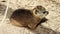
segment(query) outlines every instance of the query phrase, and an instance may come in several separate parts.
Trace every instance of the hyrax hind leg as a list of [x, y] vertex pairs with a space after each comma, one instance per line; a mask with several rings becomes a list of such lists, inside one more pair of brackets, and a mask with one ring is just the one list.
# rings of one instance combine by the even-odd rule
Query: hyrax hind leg
[[12, 24], [13, 25], [21, 27], [25, 26], [21, 24], [17, 21], [13, 19], [10, 19], [10, 20]]

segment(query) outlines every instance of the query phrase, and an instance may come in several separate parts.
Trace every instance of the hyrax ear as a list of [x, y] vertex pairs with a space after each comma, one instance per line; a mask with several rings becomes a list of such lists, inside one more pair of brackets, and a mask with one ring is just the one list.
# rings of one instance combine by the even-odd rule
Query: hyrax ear
[[33, 15], [36, 17], [40, 16], [39, 15], [39, 11], [38, 11], [35, 9], [33, 9]]

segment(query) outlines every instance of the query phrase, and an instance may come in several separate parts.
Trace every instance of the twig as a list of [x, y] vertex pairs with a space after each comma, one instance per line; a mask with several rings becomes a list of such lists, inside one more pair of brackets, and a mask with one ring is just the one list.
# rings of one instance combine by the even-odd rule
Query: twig
[[9, 3], [9, 0], [7, 1], [7, 5], [4, 16], [2, 20], [0, 25], [2, 25], [5, 20], [5, 19], [7, 15]]

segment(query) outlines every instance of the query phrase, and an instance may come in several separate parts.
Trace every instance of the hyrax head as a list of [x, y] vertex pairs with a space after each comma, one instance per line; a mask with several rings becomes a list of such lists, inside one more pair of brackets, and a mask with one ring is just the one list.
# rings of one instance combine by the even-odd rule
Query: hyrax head
[[46, 11], [46, 9], [42, 6], [36, 6], [33, 10], [33, 12], [35, 16], [40, 18], [41, 19], [45, 17], [46, 15], [47, 17], [48, 11]]

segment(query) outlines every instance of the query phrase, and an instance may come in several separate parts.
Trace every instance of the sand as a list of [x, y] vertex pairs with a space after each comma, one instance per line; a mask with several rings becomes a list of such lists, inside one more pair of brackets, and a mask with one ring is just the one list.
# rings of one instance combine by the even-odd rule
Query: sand
[[[11, 0], [9, 1], [9, 8], [6, 19], [3, 23], [0, 23], [0, 34], [60, 34], [60, 0]], [[46, 8], [46, 9], [49, 13], [46, 17], [48, 20], [47, 21], [39, 25], [35, 30], [30, 30], [26, 28], [23, 28], [23, 27], [16, 27], [16, 26], [14, 26], [10, 23], [9, 18], [10, 17], [14, 10], [19, 9], [19, 8], [33, 9], [35, 6], [40, 5]], [[4, 15], [5, 12], [6, 5], [8, 1], [7, 0], [4, 0], [4, 1], [6, 1], [6, 2], [2, 2], [3, 0], [0, 0], [0, 3], [3, 6], [3, 8], [1, 8], [1, 6], [0, 6], [0, 22], [1, 22], [2, 19]], [[1, 10], [1, 9], [3, 9]], [[42, 26], [41, 26], [42, 25]]]

